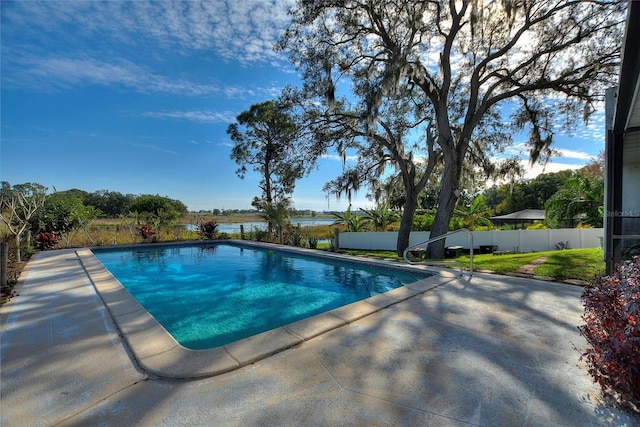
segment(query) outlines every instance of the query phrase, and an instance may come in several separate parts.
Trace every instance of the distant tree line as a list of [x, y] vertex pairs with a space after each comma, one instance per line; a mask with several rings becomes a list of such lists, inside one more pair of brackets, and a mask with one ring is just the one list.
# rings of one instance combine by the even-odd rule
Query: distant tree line
[[16, 259], [20, 262], [20, 251], [24, 237], [28, 238], [25, 245], [30, 246], [30, 236], [34, 236], [36, 248], [49, 249], [56, 246], [60, 240], [65, 240], [68, 246], [78, 232], [84, 232], [89, 240], [93, 241], [87, 230], [87, 224], [99, 217], [119, 218], [146, 239], [160, 233], [161, 228], [171, 223], [188, 212], [186, 205], [181, 201], [157, 195], [126, 195], [113, 191], [101, 190], [91, 193], [77, 189], [49, 193], [48, 188], [38, 183], [26, 183], [12, 185], [8, 182], [2, 180], [0, 192], [0, 216], [3, 226], [0, 231], [3, 236], [8, 235], [14, 239], [16, 251]]
[[[99, 211], [99, 216], [106, 217], [116, 218], [122, 215], [126, 215], [131, 211], [130, 207], [132, 202], [139, 197], [147, 197], [152, 195], [143, 195], [125, 194], [115, 191], [111, 191], [104, 189], [90, 193], [86, 191], [78, 189], [72, 189], [55, 193], [58, 197], [65, 198], [70, 198], [74, 197], [80, 199], [85, 206], [94, 208]], [[181, 214], [185, 214], [189, 211], [183, 202], [166, 197], [156, 195], [152, 197], [157, 197], [162, 199], [169, 203], [175, 210]]]
[[[258, 209], [225, 209], [215, 208], [210, 210], [202, 209], [197, 211], [190, 211], [193, 213], [208, 214], [212, 214], [218, 216], [227, 216], [235, 214], [259, 214], [262, 212]], [[299, 210], [294, 208], [289, 208], [288, 211], [291, 217], [311, 216], [314, 217], [319, 213], [317, 211], [309, 209], [303, 209]]]
[[[580, 226], [585, 227], [603, 227], [604, 186], [604, 154], [600, 153], [598, 157], [580, 169], [541, 174], [532, 179], [515, 179], [488, 187], [471, 183], [463, 187], [448, 229], [453, 230], [464, 227], [473, 230], [484, 230], [493, 228], [490, 217], [529, 209], [538, 209], [546, 211], [546, 220], [532, 226], [536, 228], [556, 228]], [[404, 201], [403, 189], [391, 177], [381, 185], [386, 190], [378, 197], [381, 201], [377, 208], [370, 211], [364, 210], [364, 214], [357, 214], [349, 209], [343, 214], [336, 214], [337, 223], [345, 225], [345, 231], [374, 231], [397, 230]], [[437, 183], [429, 183], [416, 199], [418, 207], [411, 226], [411, 231], [430, 231], [438, 208], [437, 199]], [[374, 225], [379, 223], [385, 226]]]

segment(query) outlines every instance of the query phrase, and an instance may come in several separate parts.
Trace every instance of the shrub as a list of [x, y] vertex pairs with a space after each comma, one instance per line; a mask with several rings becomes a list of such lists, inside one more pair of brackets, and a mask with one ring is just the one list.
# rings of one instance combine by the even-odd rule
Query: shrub
[[460, 229], [465, 227], [466, 225], [461, 218], [454, 216], [451, 220], [450, 222], [449, 229], [451, 231]]
[[329, 247], [330, 251], [335, 251], [336, 247], [335, 246], [335, 233], [333, 230], [329, 230], [329, 231], [327, 234], [327, 238], [329, 241]]
[[412, 226], [412, 230], [417, 231], [430, 231], [434, 220], [434, 215], [425, 214], [423, 215], [415, 215]]
[[586, 287], [582, 295], [585, 307], [583, 318], [584, 324], [578, 328], [591, 347], [584, 352], [581, 359], [586, 359], [591, 376], [600, 386], [604, 395], [618, 401], [624, 409], [640, 412], [640, 255], [617, 266], [612, 275], [596, 279], [594, 283]]
[[143, 225], [143, 226], [138, 227], [138, 234], [145, 240], [154, 235], [155, 233], [151, 227], [147, 225]]
[[198, 227], [199, 227], [199, 232], [201, 236], [207, 239], [215, 239], [217, 234], [218, 224], [215, 220], [208, 220], [210, 221], [201, 222]]
[[59, 241], [59, 237], [55, 233], [47, 232], [43, 232], [36, 235], [35, 240], [35, 245], [36, 249], [43, 250], [49, 250], [54, 249], [57, 245]]
[[534, 223], [527, 226], [526, 229], [529, 230], [537, 230], [548, 229], [547, 225], [545, 223], [541, 222], [534, 222]]
[[285, 238], [286, 240], [286, 244], [293, 246], [298, 246], [296, 247], [304, 246], [304, 242], [305, 234], [300, 224], [297, 224], [294, 228], [290, 225], [286, 228], [285, 232], [286, 232]]
[[266, 230], [262, 230], [262, 229], [256, 226], [255, 225], [250, 233], [251, 237], [256, 241], [261, 242], [267, 241], [269, 234]]

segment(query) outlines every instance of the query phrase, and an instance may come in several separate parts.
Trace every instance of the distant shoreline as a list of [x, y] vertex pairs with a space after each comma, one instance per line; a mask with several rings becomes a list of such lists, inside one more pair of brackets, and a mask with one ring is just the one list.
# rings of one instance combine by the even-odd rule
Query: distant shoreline
[[[204, 213], [191, 213], [183, 216], [178, 222], [190, 223], [196, 220], [206, 220], [204, 221], [214, 220], [219, 223], [233, 223], [256, 222], [264, 222], [265, 220], [262, 215], [249, 213], [234, 213], [226, 215], [216, 215]], [[289, 219], [328, 219], [335, 218], [330, 214], [320, 214], [315, 216], [309, 215], [293, 216]]]

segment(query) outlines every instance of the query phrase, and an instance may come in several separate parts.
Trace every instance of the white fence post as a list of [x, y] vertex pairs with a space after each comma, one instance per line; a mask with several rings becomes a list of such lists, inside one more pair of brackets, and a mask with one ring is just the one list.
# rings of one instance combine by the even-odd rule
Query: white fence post
[[523, 230], [519, 229], [518, 232], [518, 244], [516, 249], [515, 250], [516, 254], [517, 253], [521, 252], [521, 248], [524, 249], [525, 247], [523, 243], [522, 234], [523, 236]]

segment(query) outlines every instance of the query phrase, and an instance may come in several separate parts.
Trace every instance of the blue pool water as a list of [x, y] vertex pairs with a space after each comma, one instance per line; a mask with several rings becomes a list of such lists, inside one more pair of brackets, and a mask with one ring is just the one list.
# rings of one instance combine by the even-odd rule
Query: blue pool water
[[165, 328], [182, 345], [191, 349], [206, 349], [220, 346], [379, 294], [426, 277], [429, 273], [413, 273], [299, 255], [277, 250], [261, 249], [226, 243], [188, 246], [158, 246], [122, 250], [94, 250], [95, 256], [120, 282]]

